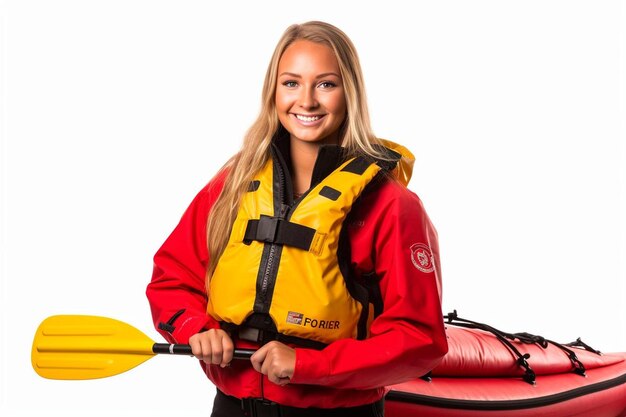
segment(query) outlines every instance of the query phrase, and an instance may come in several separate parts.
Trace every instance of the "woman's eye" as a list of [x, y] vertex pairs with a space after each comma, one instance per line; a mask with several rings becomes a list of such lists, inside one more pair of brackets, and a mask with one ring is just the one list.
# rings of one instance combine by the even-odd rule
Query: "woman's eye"
[[287, 87], [292, 88], [297, 86], [297, 82], [293, 81], [287, 81], [282, 84]]
[[326, 81], [321, 83], [318, 85], [322, 88], [326, 88], [324, 89], [335, 87], [336, 85], [335, 83]]

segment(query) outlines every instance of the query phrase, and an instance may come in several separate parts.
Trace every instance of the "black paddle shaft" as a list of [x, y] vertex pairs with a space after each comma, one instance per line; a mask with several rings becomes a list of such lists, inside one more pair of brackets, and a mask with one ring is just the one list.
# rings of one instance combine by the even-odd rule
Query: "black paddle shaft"
[[[152, 348], [153, 352], [156, 354], [163, 354], [186, 355], [192, 355], [192, 351], [190, 345], [184, 344], [175, 344], [159, 343], [155, 343]], [[247, 349], [234, 349], [233, 359], [249, 359], [256, 350]]]

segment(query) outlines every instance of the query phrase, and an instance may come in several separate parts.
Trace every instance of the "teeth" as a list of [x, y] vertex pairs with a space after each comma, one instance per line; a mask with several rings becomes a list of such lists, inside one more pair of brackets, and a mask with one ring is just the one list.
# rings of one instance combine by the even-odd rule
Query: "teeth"
[[315, 121], [321, 118], [321, 116], [314, 116], [310, 117], [301, 115], [296, 115], [296, 117], [300, 120], [304, 121], [309, 122]]

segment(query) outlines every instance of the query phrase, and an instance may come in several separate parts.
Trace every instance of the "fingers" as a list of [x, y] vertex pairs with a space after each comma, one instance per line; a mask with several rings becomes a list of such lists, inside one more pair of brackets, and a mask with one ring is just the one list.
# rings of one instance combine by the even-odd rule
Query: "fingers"
[[233, 358], [234, 352], [234, 344], [232, 340], [229, 335], [225, 332], [223, 332], [225, 337], [222, 338], [222, 362], [226, 364], [230, 364]]
[[251, 362], [255, 370], [267, 376], [270, 381], [279, 385], [285, 385], [289, 383], [290, 379], [294, 374], [296, 354], [295, 350], [279, 342], [273, 341], [263, 346], [252, 355]]
[[210, 329], [210, 330], [193, 335], [189, 340], [193, 355], [198, 359], [203, 361], [208, 364], [219, 365], [223, 367], [228, 366], [232, 360], [233, 356], [234, 346], [231, 338], [226, 332], [220, 329]]
[[[255, 370], [260, 373], [267, 376], [270, 381], [279, 385], [285, 385], [289, 383], [295, 369], [296, 353], [295, 349], [276, 341], [272, 341], [263, 346], [254, 353], [250, 359], [252, 365]], [[233, 341], [227, 333], [220, 329], [210, 329], [210, 330], [193, 335], [189, 340], [193, 355], [198, 359], [203, 361], [208, 364], [220, 365], [222, 367], [228, 366], [233, 359], [234, 347]]]
[[265, 345], [260, 348], [251, 356], [250, 360], [252, 364], [253, 367], [257, 372], [262, 373], [262, 367], [266, 357], [268, 349], [268, 347], [273, 342], [269, 342], [271, 343]]

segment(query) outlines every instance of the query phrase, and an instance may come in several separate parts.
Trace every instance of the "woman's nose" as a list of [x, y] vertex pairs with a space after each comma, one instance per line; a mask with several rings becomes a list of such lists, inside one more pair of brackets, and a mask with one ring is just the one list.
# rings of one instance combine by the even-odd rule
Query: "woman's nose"
[[300, 95], [299, 100], [299, 104], [302, 108], [307, 109], [315, 108], [319, 104], [316, 97], [314, 89], [308, 88], [303, 88]]

